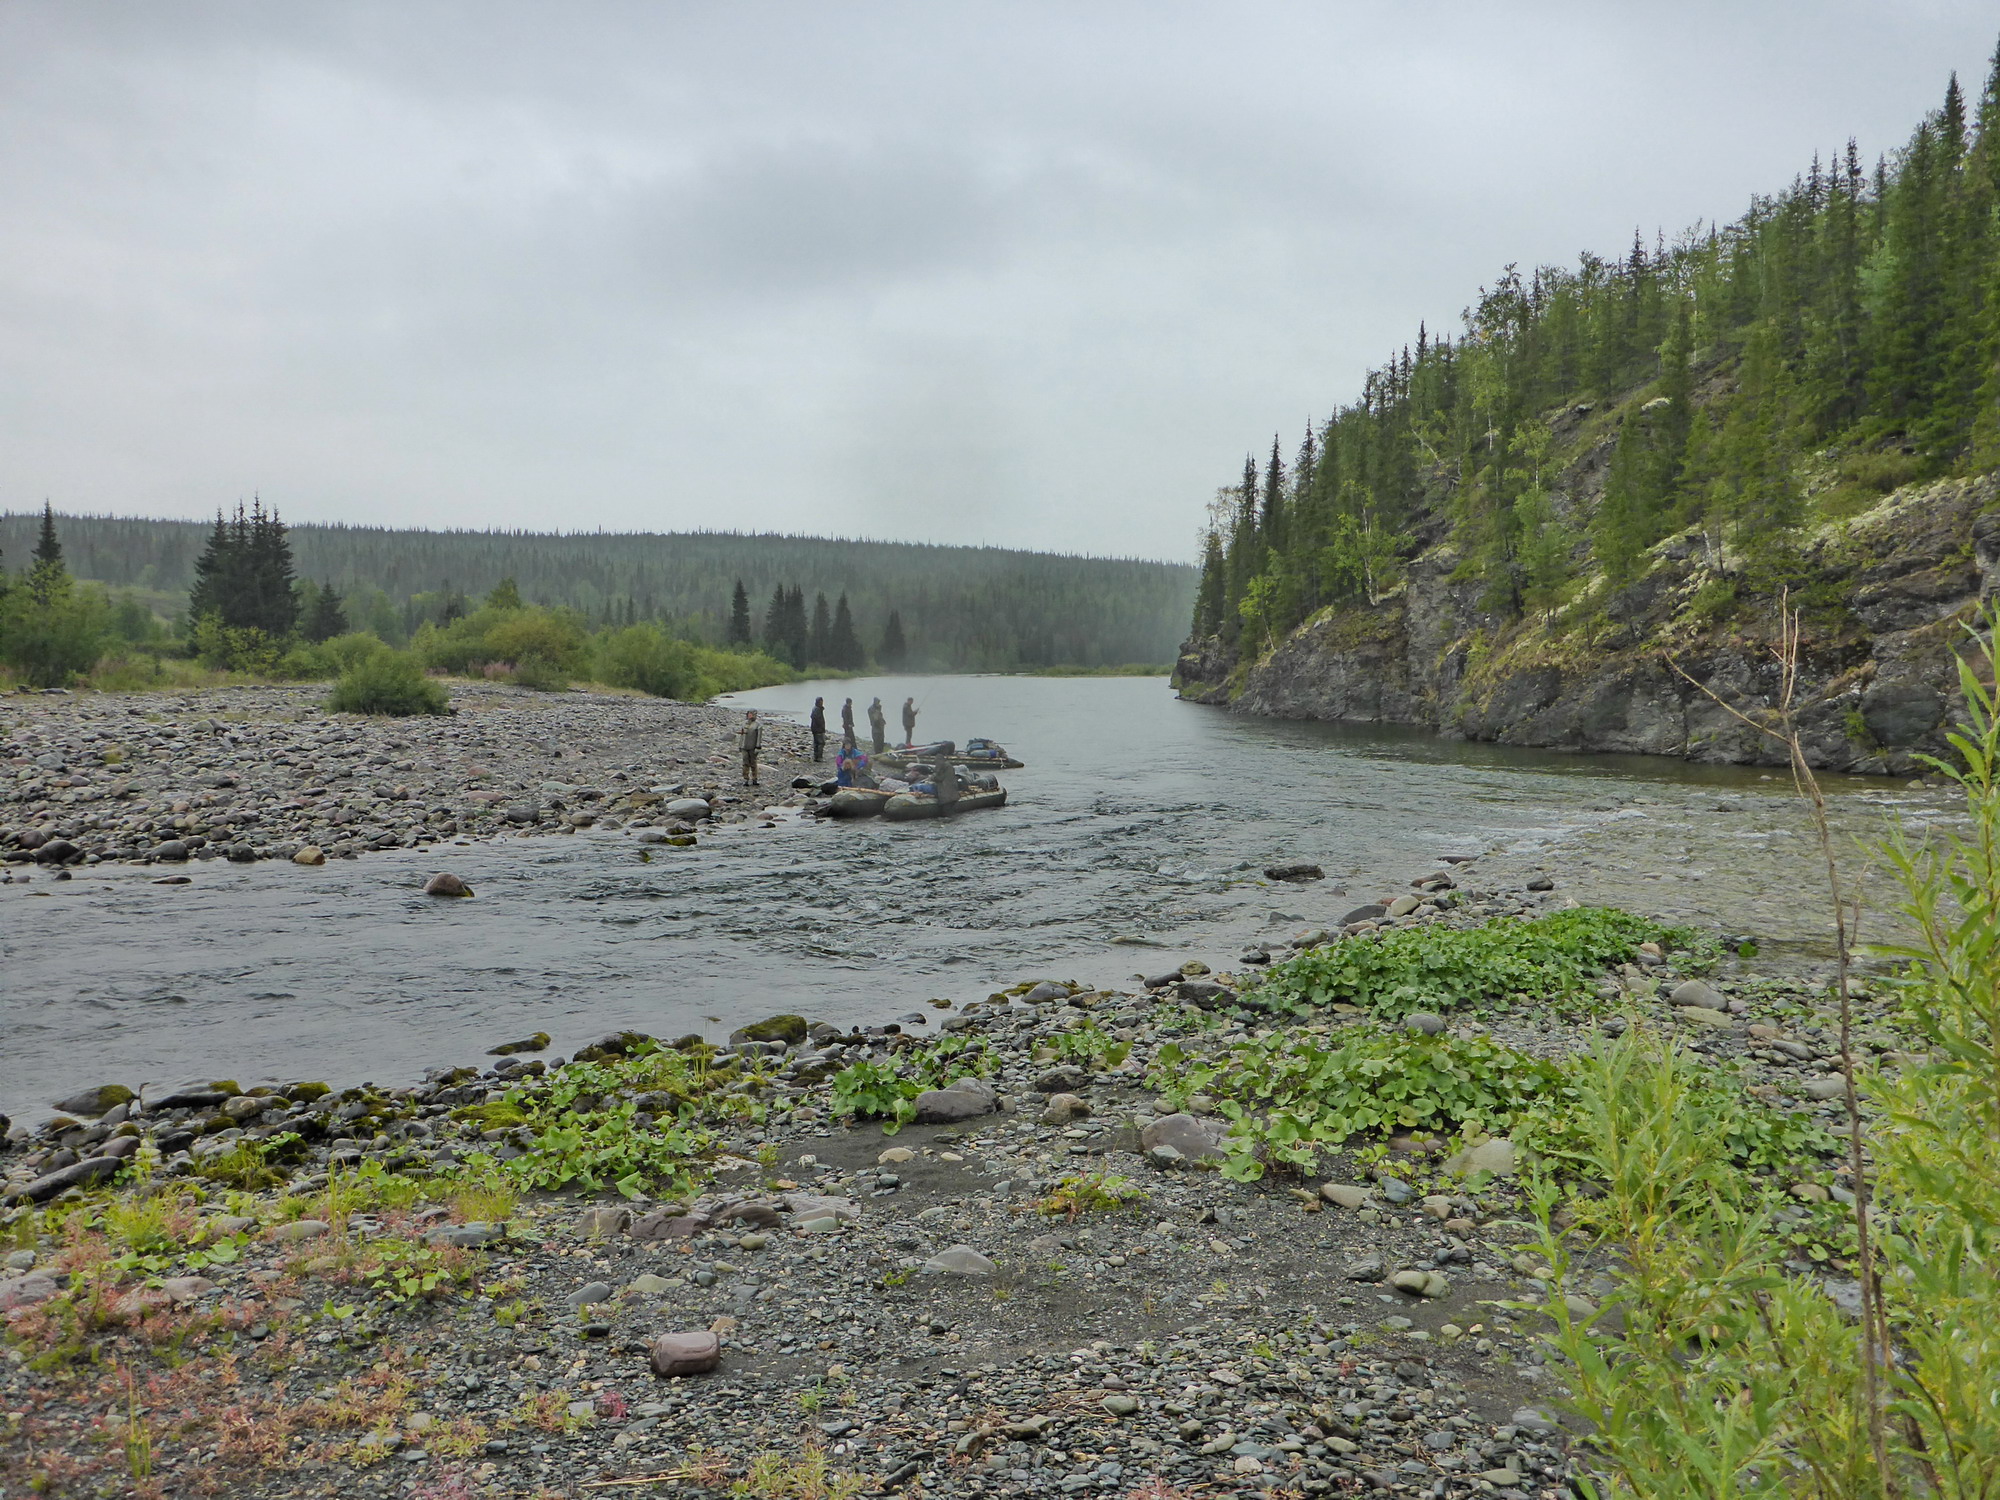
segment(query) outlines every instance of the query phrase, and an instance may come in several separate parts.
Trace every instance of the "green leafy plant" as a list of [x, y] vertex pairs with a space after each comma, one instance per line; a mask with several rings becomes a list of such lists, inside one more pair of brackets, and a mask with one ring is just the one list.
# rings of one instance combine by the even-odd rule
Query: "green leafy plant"
[[1588, 996], [1595, 977], [1610, 965], [1634, 960], [1643, 941], [1689, 948], [1697, 941], [1693, 934], [1614, 909], [1581, 907], [1526, 921], [1496, 919], [1466, 930], [1427, 925], [1350, 938], [1305, 952], [1272, 967], [1253, 991], [1254, 999], [1276, 1010], [1297, 1013], [1343, 1002], [1392, 1019], [1420, 1009], [1441, 1009], [1495, 1000], [1566, 1001]]
[[1132, 1049], [1131, 1043], [1112, 1038], [1092, 1020], [1058, 1034], [1052, 1041], [1058, 1059], [1082, 1065], [1096, 1072], [1117, 1067], [1127, 1059]]
[[1394, 1129], [1453, 1131], [1465, 1125], [1501, 1133], [1532, 1106], [1558, 1097], [1566, 1086], [1558, 1066], [1482, 1038], [1465, 1039], [1400, 1032], [1364, 1031], [1335, 1047], [1310, 1032], [1290, 1032], [1249, 1039], [1205, 1059], [1171, 1042], [1160, 1049], [1152, 1082], [1177, 1108], [1196, 1092], [1213, 1096], [1230, 1124], [1225, 1140], [1225, 1174], [1243, 1181], [1261, 1177], [1269, 1165], [1309, 1169], [1321, 1150], [1367, 1132]]
[[1050, 1192], [1035, 1202], [1035, 1211], [1048, 1216], [1061, 1216], [1073, 1220], [1088, 1212], [1115, 1209], [1145, 1200], [1145, 1193], [1135, 1182], [1119, 1174], [1105, 1170], [1088, 1174], [1073, 1174], [1062, 1178]]
[[891, 1064], [862, 1059], [837, 1072], [829, 1082], [832, 1113], [851, 1117], [883, 1120], [885, 1130], [892, 1133], [915, 1116], [914, 1100], [924, 1087], [919, 1081], [901, 1076]]

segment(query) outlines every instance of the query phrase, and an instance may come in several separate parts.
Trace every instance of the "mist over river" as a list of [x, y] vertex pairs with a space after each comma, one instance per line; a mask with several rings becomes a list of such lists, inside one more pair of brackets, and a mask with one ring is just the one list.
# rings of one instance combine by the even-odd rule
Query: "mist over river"
[[[1516, 889], [1535, 872], [1555, 876], [1556, 898], [1606, 903], [1758, 937], [1767, 952], [1811, 961], [1828, 930], [1805, 819], [1783, 776], [1641, 758], [1574, 757], [1455, 742], [1393, 729], [1263, 720], [1177, 701], [1162, 678], [928, 677], [807, 683], [749, 693], [730, 701], [801, 719], [817, 692], [837, 727], [840, 699], [882, 696], [892, 723], [906, 694], [919, 700], [919, 738], [990, 735], [1028, 764], [1004, 775], [1010, 805], [940, 823], [818, 823], [791, 815], [703, 833], [699, 849], [650, 849], [616, 830], [379, 853], [324, 865], [193, 863], [187, 886], [156, 885], [161, 867], [111, 865], [0, 887], [0, 1110], [30, 1119], [75, 1086], [229, 1077], [243, 1084], [304, 1078], [395, 1085], [434, 1065], [475, 1061], [492, 1044], [545, 1029], [559, 1054], [618, 1027], [720, 1038], [735, 1024], [780, 1010], [841, 1022], [890, 1020], [932, 997], [974, 998], [1021, 979], [1052, 976], [1114, 984], [1197, 957], [1229, 969], [1246, 948], [1333, 923], [1352, 906], [1401, 889], [1447, 854], [1480, 855], [1461, 882], [1475, 889]], [[1926, 818], [1950, 805], [1944, 795], [1885, 781], [1830, 780], [1841, 835], [1881, 830], [1886, 812]], [[455, 870], [478, 891], [474, 901], [434, 901], [417, 889], [434, 869]], [[1266, 863], [1316, 861], [1329, 878], [1298, 887], [1263, 882]]]

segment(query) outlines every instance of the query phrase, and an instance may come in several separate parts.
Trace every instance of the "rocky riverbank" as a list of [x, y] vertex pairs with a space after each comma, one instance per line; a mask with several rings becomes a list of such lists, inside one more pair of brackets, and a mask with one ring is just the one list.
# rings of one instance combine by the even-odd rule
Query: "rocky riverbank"
[[[1260, 653], [1210, 637], [1186, 642], [1174, 678], [1186, 698], [1276, 717], [1420, 725], [1473, 740], [1574, 751], [1674, 756], [1703, 762], [1782, 765], [1785, 749], [1729, 711], [1764, 717], [1777, 709], [1784, 686], [1775, 654], [1777, 598], [1751, 598], [1750, 586], [1692, 532], [1663, 541], [1644, 577], [1561, 622], [1494, 612], [1482, 579], [1463, 577], [1450, 541], [1435, 536], [1370, 607], [1323, 611]], [[1900, 489], [1863, 515], [1818, 529], [1805, 545], [1788, 601], [1802, 612], [1802, 648], [1795, 706], [1807, 757], [1816, 768], [1867, 774], [1910, 775], [1924, 755], [1949, 756], [1945, 734], [1962, 709], [1955, 662], [1967, 622], [2000, 588], [2000, 479], [1986, 477]]]
[[644, 839], [687, 838], [701, 820], [744, 821], [766, 806], [801, 801], [791, 782], [814, 773], [804, 730], [775, 722], [766, 728], [761, 791], [741, 787], [734, 745], [741, 714], [718, 707], [623, 695], [537, 692], [495, 684], [454, 682], [451, 716], [390, 719], [324, 712], [322, 686], [253, 686], [168, 694], [22, 693], [0, 697], [0, 861], [66, 868], [116, 861], [296, 859], [303, 863], [457, 840], [560, 835], [591, 827], [635, 830]]
[[[1046, 1495], [1561, 1495], [1570, 1460], [1531, 1313], [1547, 1289], [1518, 1186], [1522, 1148], [1371, 1130], [1257, 1181], [1233, 1181], [1227, 1072], [1269, 1045], [1555, 1060], [1634, 1024], [1698, 1047], [1769, 1121], [1801, 1139], [1839, 1108], [1825, 1001], [1802, 979], [1700, 979], [1704, 950], [1622, 938], [1624, 959], [1546, 991], [1383, 1018], [1338, 1002], [1273, 1027], [1272, 998], [1318, 957], [1522, 929], [1568, 905], [1551, 891], [1486, 889], [1461, 865], [1217, 973], [1191, 962], [1110, 990], [1051, 980], [853, 1030], [784, 1017], [739, 1032], [726, 1048], [618, 1034], [568, 1060], [537, 1057], [546, 1037], [497, 1045], [492, 1066], [439, 1068], [408, 1088], [300, 1083], [250, 1091], [210, 1078], [134, 1096], [107, 1080], [41, 1131], [14, 1130], [4, 1162], [11, 1278], [0, 1284], [8, 1331], [0, 1447], [10, 1475], [46, 1494], [552, 1496], [631, 1493]], [[1801, 1147], [1796, 1159], [1759, 1167], [1789, 1199], [1801, 1274], [1818, 1276], [1820, 1208], [1843, 1190], [1830, 1162]], [[1587, 1260], [1563, 1292], [1601, 1295], [1607, 1266]], [[1865, 1039], [1887, 1061], [1899, 1045], [1885, 1015], [1871, 1015]], [[1191, 1070], [1220, 1068], [1219, 1083], [1190, 1094]]]

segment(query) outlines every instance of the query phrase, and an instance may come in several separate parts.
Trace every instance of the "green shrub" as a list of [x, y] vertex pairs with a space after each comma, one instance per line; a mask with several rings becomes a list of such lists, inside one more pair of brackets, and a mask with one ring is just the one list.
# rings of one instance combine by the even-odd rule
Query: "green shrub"
[[511, 675], [511, 680], [517, 685], [540, 691], [559, 692], [568, 690], [570, 683], [569, 676], [555, 660], [538, 654], [532, 654], [519, 660]]
[[342, 672], [326, 704], [330, 711], [399, 716], [447, 713], [449, 697], [443, 685], [428, 679], [412, 655], [385, 650], [379, 654], [366, 656]]
[[795, 679], [798, 674], [762, 653], [720, 651], [669, 636], [657, 626], [645, 624], [602, 633], [595, 642], [595, 672], [598, 679], [611, 685], [685, 701], [703, 701], [722, 693], [740, 691]]
[[[1842, 1307], [1819, 1278], [1797, 1274], [1756, 1182], [1730, 1170], [1732, 1121], [1700, 1103], [1707, 1062], [1633, 1034], [1577, 1066], [1579, 1145], [1605, 1196], [1583, 1207], [1580, 1245], [1552, 1230], [1553, 1192], [1542, 1193], [1543, 1253], [1553, 1272], [1547, 1314], [1569, 1407], [1587, 1424], [1582, 1453], [1595, 1473], [1581, 1488], [1590, 1497], [1808, 1497], [1813, 1500], [1991, 1496], [2000, 1482], [2000, 1279], [1993, 1274], [2000, 1221], [2000, 726], [1992, 687], [1962, 661], [1959, 675], [1969, 721], [1951, 737], [1961, 764], [1931, 763], [1966, 793], [1965, 831], [1934, 830], [1920, 846], [1895, 833], [1885, 851], [1905, 890], [1901, 911], [1915, 939], [1890, 954], [1908, 965], [1899, 984], [1904, 1018], [1922, 1040], [1921, 1062], [1857, 1080], [1878, 1113], [1855, 1122], [1868, 1143], [1849, 1218], [1854, 1255], [1836, 1269], [1860, 1305]], [[1618, 1270], [1600, 1309], [1573, 1299], [1583, 1253]], [[1864, 1223], [1873, 1264], [1860, 1258]]]
[[1497, 919], [1466, 930], [1427, 925], [1345, 939], [1273, 966], [1255, 989], [1255, 997], [1276, 1009], [1295, 1012], [1338, 1003], [1354, 1005], [1386, 1017], [1500, 999], [1563, 1001], [1587, 996], [1597, 975], [1610, 965], [1634, 960], [1642, 941], [1684, 946], [1694, 943], [1693, 935], [1611, 908], [1575, 908], [1528, 921]]
[[392, 649], [372, 632], [358, 631], [337, 636], [316, 644], [304, 643], [294, 646], [284, 657], [277, 668], [280, 676], [306, 680], [338, 677], [357, 666], [387, 653]]
[[108, 612], [102, 590], [76, 587], [66, 579], [39, 595], [27, 582], [17, 582], [0, 594], [0, 660], [12, 667], [29, 686], [62, 687], [95, 665], [109, 641]]

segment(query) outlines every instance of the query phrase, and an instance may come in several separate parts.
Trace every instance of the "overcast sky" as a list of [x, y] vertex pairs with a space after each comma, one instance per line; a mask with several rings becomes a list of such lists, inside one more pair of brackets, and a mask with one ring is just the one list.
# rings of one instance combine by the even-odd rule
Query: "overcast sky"
[[1287, 448], [1423, 320], [1448, 326], [1503, 264], [1558, 261], [1740, 210], [1855, 134], [1868, 157], [1900, 144], [1955, 68], [1976, 91], [2000, 25], [1991, 2], [1536, 4], [819, 3], [202, 3], [198, 0], [5, 0], [0, 18], [0, 506], [198, 517], [257, 490], [293, 520], [572, 530], [756, 529], [1189, 558], [1205, 503], [1280, 426]]

